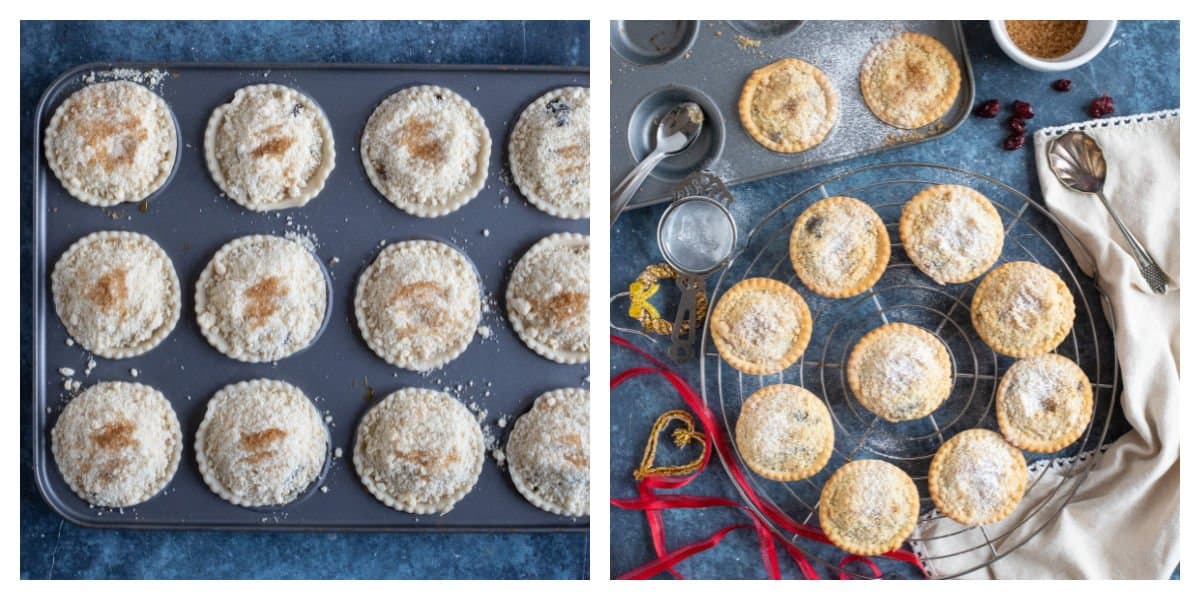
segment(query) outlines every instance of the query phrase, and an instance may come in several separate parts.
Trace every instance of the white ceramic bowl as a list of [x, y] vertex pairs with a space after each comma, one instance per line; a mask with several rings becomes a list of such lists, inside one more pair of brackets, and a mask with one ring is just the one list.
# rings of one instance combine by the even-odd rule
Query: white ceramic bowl
[[1089, 20], [1083, 37], [1075, 47], [1064, 55], [1051, 59], [1038, 58], [1025, 53], [1013, 43], [1007, 32], [1004, 20], [991, 20], [990, 24], [993, 35], [1003, 52], [1019, 64], [1033, 70], [1047, 72], [1070, 70], [1087, 63], [1106, 47], [1117, 25], [1117, 20]]

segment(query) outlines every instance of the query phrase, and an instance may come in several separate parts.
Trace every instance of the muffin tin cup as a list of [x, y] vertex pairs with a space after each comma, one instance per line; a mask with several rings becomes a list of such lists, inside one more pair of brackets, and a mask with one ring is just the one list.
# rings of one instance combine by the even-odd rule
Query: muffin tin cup
[[801, 20], [791, 21], [751, 20], [729, 20], [727, 24], [740, 34], [757, 40], [788, 36], [798, 31], [805, 22]]
[[[489, 454], [475, 488], [447, 514], [419, 516], [396, 511], [377, 501], [362, 484], [352, 464], [353, 434], [371, 402], [405, 386], [449, 391], [477, 414], [486, 409], [485, 432], [502, 445], [509, 430], [498, 428], [498, 417], [522, 415], [542, 392], [561, 387], [578, 387], [587, 377], [588, 365], [558, 365], [539, 356], [522, 344], [502, 311], [509, 264], [534, 242], [554, 232], [588, 233], [588, 221], [554, 218], [528, 204], [510, 180], [505, 153], [509, 126], [529, 103], [553, 88], [589, 84], [587, 69], [554, 67], [135, 63], [85, 65], [71, 69], [50, 85], [35, 112], [34, 158], [33, 365], [32, 458], [36, 484], [49, 506], [69, 521], [88, 526], [151, 529], [219, 529], [376, 531], [451, 530], [523, 531], [586, 530], [589, 520], [560, 517], [538, 509], [523, 498]], [[161, 69], [169, 74], [152, 88], [166, 99], [179, 126], [181, 149], [174, 177], [142, 210], [134, 202], [100, 210], [70, 197], [45, 164], [41, 136], [53, 110], [93, 72]], [[224, 356], [205, 340], [195, 319], [195, 283], [215, 252], [232, 239], [251, 234], [287, 235], [309, 236], [330, 283], [329, 318], [310, 347], [273, 363], [243, 363]], [[226, 502], [208, 488], [198, 470], [193, 442], [210, 397], [229, 383], [262, 377], [286, 381], [302, 389], [328, 421], [332, 458], [320, 478], [296, 500], [279, 507], [246, 508]], [[358, 276], [386, 243], [420, 237], [445, 241], [468, 256], [479, 275], [488, 308], [481, 321], [493, 331], [486, 340], [477, 335], [463, 354], [441, 369], [425, 375], [393, 367], [375, 355], [360, 335], [352, 311]], [[95, 508], [78, 498], [62, 480], [50, 452], [49, 433], [69, 398], [58, 369], [71, 367], [84, 389], [100, 381], [136, 381], [158, 388], [172, 404], [182, 425], [183, 449], [179, 469], [164, 491], [142, 504], [121, 510]], [[171, 256], [183, 290], [180, 322], [162, 344], [142, 356], [120, 360], [97, 359], [97, 368], [84, 375], [89, 356], [77, 343], [68, 347], [66, 331], [54, 312], [49, 287], [49, 269], [71, 243], [90, 232], [113, 229], [135, 231], [152, 237]], [[413, 85], [439, 85], [458, 92], [480, 110], [493, 140], [485, 189], [459, 210], [444, 217], [418, 220], [395, 207], [372, 187], [357, 156], [362, 128], [378, 103], [396, 90]], [[256, 83], [277, 83], [301, 90], [322, 107], [331, 123], [338, 160], [321, 193], [303, 207], [262, 213], [247, 210], [222, 194], [208, 172], [203, 155], [203, 132], [213, 109], [228, 102], [237, 89]]]
[[684, 102], [694, 102], [700, 106], [706, 116], [698, 137], [682, 152], [668, 156], [652, 170], [650, 177], [665, 182], [675, 184], [694, 172], [711, 168], [721, 156], [725, 142], [725, 125], [723, 116], [714, 101], [701, 91], [685, 86], [669, 85], [650, 92], [635, 107], [627, 128], [628, 154], [639, 162], [654, 149], [659, 124], [664, 116], [674, 107]]
[[[317, 343], [329, 325], [333, 315], [334, 297], [334, 283], [327, 264], [315, 253], [304, 247], [305, 252], [311, 255], [316, 262], [325, 283], [325, 289], [326, 303], [321, 322], [311, 340], [306, 344], [285, 357], [274, 360], [265, 360], [231, 359], [247, 363], [277, 362], [305, 352]], [[199, 275], [196, 280], [190, 282], [193, 302], [190, 317], [194, 320], [199, 318], [195, 308], [195, 302]], [[235, 240], [231, 239], [224, 245], [220, 246], [210, 257], [205, 267], [216, 257], [216, 253]], [[214, 350], [221, 351], [209, 341]], [[181, 320], [186, 316], [181, 314]]]
[[[175, 132], [175, 149], [174, 160], [163, 183], [140, 200], [124, 202], [103, 208], [116, 208], [128, 204], [147, 205], [162, 195], [171, 185], [179, 169], [185, 146], [183, 132], [178, 119], [168, 103], [168, 114]], [[51, 178], [55, 176], [45, 161], [45, 129], [58, 107], [70, 94], [64, 94], [52, 109], [44, 106], [47, 96], [57, 86], [58, 80], [47, 89], [39, 105], [38, 115], [42, 114], [42, 109], [46, 108], [44, 120], [40, 115], [37, 120], [42, 125], [37, 134], [36, 150], [39, 160], [39, 168], [45, 170]], [[120, 79], [97, 79], [90, 84], [96, 84], [119, 80]], [[71, 89], [72, 93], [86, 87], [82, 85]], [[158, 94], [157, 90], [151, 90]]]
[[630, 63], [644, 67], [663, 65], [674, 61], [684, 56], [695, 42], [699, 31], [699, 20], [656, 21], [615, 20], [610, 23], [610, 45], [620, 58]]

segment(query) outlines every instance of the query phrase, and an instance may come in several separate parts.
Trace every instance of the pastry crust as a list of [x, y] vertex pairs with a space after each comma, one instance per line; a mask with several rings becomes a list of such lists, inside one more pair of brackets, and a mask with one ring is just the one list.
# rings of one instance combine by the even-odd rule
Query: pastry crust
[[197, 431], [194, 447], [201, 475], [210, 489], [224, 500], [239, 506], [280, 506], [294, 501], [316, 483], [326, 463], [330, 445], [328, 432], [317, 409], [300, 389], [284, 381], [263, 379], [233, 383], [219, 390], [207, 404], [204, 418]]
[[588, 515], [590, 482], [589, 469], [589, 405], [588, 392], [580, 388], [561, 388], [544, 393], [536, 399], [531, 409], [516, 420], [505, 447], [509, 474], [517, 490], [532, 504], [543, 510], [563, 516], [576, 517]]
[[354, 302], [356, 320], [364, 340], [377, 355], [395, 366], [420, 372], [426, 372], [443, 366], [461, 355], [473, 340], [481, 318], [481, 286], [477, 272], [467, 256], [449, 245], [431, 240], [410, 240], [387, 245], [359, 277]]
[[831, 457], [834, 445], [834, 432], [832, 419], [825, 404], [811, 392], [801, 387], [788, 384], [777, 384], [762, 388], [746, 399], [741, 408], [735, 428], [738, 451], [749, 468], [765, 478], [783, 482], [803, 480], [821, 471]]
[[1003, 249], [1004, 239], [1004, 228], [996, 208], [987, 197], [966, 186], [947, 184], [930, 186], [915, 195], [903, 207], [899, 224], [900, 237], [906, 253], [915, 266], [939, 284], [968, 282], [980, 276], [995, 264]]
[[48, 166], [72, 196], [87, 204], [105, 207], [127, 202], [141, 201], [161, 188], [169, 178], [175, 166], [179, 135], [175, 121], [167, 104], [160, 96], [145, 87], [129, 81], [111, 81], [87, 86], [75, 92], [58, 107], [46, 128], [44, 145]]
[[806, 287], [820, 295], [833, 298], [848, 298], [864, 292], [876, 283], [885, 271], [890, 257], [890, 241], [886, 227], [879, 215], [867, 204], [854, 198], [837, 196], [819, 200], [804, 211], [796, 220], [791, 233], [789, 251], [793, 268]]
[[63, 479], [77, 496], [94, 506], [127, 507], [142, 503], [158, 494], [173, 478], [181, 457], [182, 440], [179, 422], [171, 404], [158, 390], [142, 384], [126, 382], [101, 382], [85, 390], [66, 406], [51, 432], [51, 451]]
[[404, 388], [389, 395], [369, 410], [358, 425], [353, 461], [362, 482], [376, 498], [393, 509], [416, 514], [445, 514], [474, 487], [482, 470], [485, 448], [483, 433], [471, 412], [458, 400], [446, 393], [420, 388]]
[[1030, 357], [1050, 352], [1065, 340], [1073, 326], [1075, 315], [1074, 297], [1065, 283], [1056, 273], [1039, 264], [1026, 261], [1013, 261], [997, 267], [981, 281], [974, 294], [971, 306], [971, 318], [976, 331], [989, 347], [999, 353], [1018, 358]]
[[821, 528], [834, 544], [847, 552], [863, 556], [874, 556], [898, 549], [914, 530], [919, 516], [920, 504], [917, 487], [909, 476], [896, 466], [877, 460], [857, 460], [845, 464], [836, 471], [825, 484], [820, 497], [818, 510]]
[[838, 116], [838, 96], [835, 87], [820, 69], [807, 62], [793, 58], [786, 58], [755, 70], [745, 82], [738, 104], [740, 118], [749, 135], [761, 145], [776, 152], [793, 153], [804, 151], [822, 142], [836, 123]]
[[277, 236], [251, 235], [232, 240], [218, 250], [202, 272], [196, 284], [195, 303], [197, 321], [206, 340], [222, 354], [243, 362], [271, 362], [286, 358], [312, 345], [328, 317], [328, 283], [319, 261], [299, 243]]
[[538, 209], [553, 216], [568, 219], [581, 219], [589, 217], [590, 199], [589, 191], [590, 173], [590, 96], [589, 89], [584, 87], [563, 87], [548, 92], [531, 103], [523, 110], [510, 134], [508, 156], [513, 179], [523, 195]]
[[925, 34], [905, 32], [881, 42], [867, 53], [860, 71], [860, 87], [867, 106], [881, 121], [898, 128], [915, 129], [930, 124], [944, 115], [954, 103], [960, 89], [961, 75], [957, 61], [941, 42]]
[[960, 524], [971, 526], [997, 522], [1009, 515], [1017, 506], [1025, 492], [1028, 476], [1027, 464], [1022, 453], [1006, 441], [999, 433], [984, 429], [970, 429], [961, 432], [943, 444], [938, 450], [931, 463], [928, 480], [930, 496], [938, 510]]
[[380, 103], [368, 120], [360, 144], [360, 154], [368, 177], [376, 189], [400, 209], [414, 216], [427, 218], [443, 216], [457, 210], [479, 194], [486, 181], [491, 149], [491, 136], [479, 111], [458, 93], [443, 87], [425, 85], [406, 88], [393, 94]]
[[752, 375], [763, 375], [777, 372], [795, 363], [802, 355], [808, 344], [812, 330], [811, 315], [807, 304], [800, 294], [782, 282], [767, 278], [750, 278], [735, 284], [723, 294], [710, 316], [710, 327], [714, 343], [722, 359], [741, 372]]
[[320, 193], [335, 164], [335, 148], [331, 125], [321, 108], [308, 96], [292, 88], [276, 84], [258, 84], [240, 88], [229, 103], [217, 107], [210, 117], [205, 131], [204, 144], [207, 167], [216, 184], [226, 195], [245, 208], [259, 212], [303, 206]]
[[854, 346], [847, 363], [847, 380], [856, 399], [871, 412], [890, 422], [900, 422], [921, 418], [934, 412], [948, 397], [953, 387], [952, 366], [947, 348], [936, 336], [924, 329], [907, 323], [887, 323], [867, 333]]
[[180, 285], [171, 259], [153, 239], [142, 234], [122, 231], [103, 231], [90, 234], [74, 242], [59, 259], [51, 276], [51, 287], [56, 312], [70, 336], [88, 351], [104, 358], [119, 359], [141, 355], [156, 347], [172, 332], [179, 318], [181, 303]]
[[556, 233], [539, 240], [521, 258], [513, 269], [506, 291], [507, 314], [515, 332], [528, 347], [545, 358], [561, 364], [582, 364], [589, 360], [588, 312], [590, 237], [575, 233]]
[[793, 364], [802, 356], [812, 334], [812, 317], [804, 297], [786, 284], [767, 277], [753, 277], [739, 282], [724, 293], [709, 318], [716, 350], [726, 362], [741, 372], [748, 374], [766, 374], [781, 371]]
[[1094, 406], [1093, 390], [1090, 382], [1081, 368], [1068, 358], [1055, 354], [1046, 354], [1016, 361], [1000, 380], [996, 397], [996, 413], [1000, 430], [1009, 442], [1025, 450], [1044, 453], [1057, 452], [1075, 442], [1086, 430], [1091, 420]]

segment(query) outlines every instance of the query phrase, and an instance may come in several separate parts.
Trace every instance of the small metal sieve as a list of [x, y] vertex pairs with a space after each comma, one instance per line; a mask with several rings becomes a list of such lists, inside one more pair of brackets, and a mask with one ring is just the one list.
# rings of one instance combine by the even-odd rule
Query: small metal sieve
[[709, 196], [689, 195], [680, 198], [669, 206], [660, 218], [657, 234], [660, 251], [667, 263], [678, 272], [676, 283], [680, 290], [681, 296], [672, 331], [669, 354], [677, 363], [691, 360], [695, 355], [694, 340], [698, 322], [696, 311], [698, 296], [703, 292], [706, 278], [728, 262], [737, 244], [737, 226], [725, 203]]

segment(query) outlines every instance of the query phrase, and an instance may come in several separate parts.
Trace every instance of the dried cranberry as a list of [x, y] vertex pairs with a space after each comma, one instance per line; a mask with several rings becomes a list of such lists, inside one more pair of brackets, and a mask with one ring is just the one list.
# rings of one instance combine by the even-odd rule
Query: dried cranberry
[[1060, 92], [1066, 92], [1070, 90], [1072, 85], [1072, 81], [1068, 79], [1058, 79], [1052, 83], [1052, 88]]
[[1088, 114], [1094, 118], [1099, 118], [1111, 113], [1115, 110], [1112, 98], [1106, 95], [1093, 99], [1089, 107]]
[[1015, 115], [1023, 119], [1030, 119], [1034, 118], [1034, 112], [1032, 106], [1027, 102], [1015, 99], [1012, 105], [1012, 109]]
[[1008, 124], [1012, 131], [1017, 134], [1024, 134], [1026, 131], [1026, 122], [1022, 118], [1014, 116], [1009, 119]]
[[1016, 133], [1006, 138], [1003, 144], [1003, 148], [1009, 151], [1013, 151], [1023, 147], [1025, 140], [1025, 135], [1018, 133]]
[[998, 115], [1000, 111], [1000, 101], [997, 99], [992, 99], [986, 101], [979, 105], [975, 112], [977, 116], [985, 118], [992, 118]]

